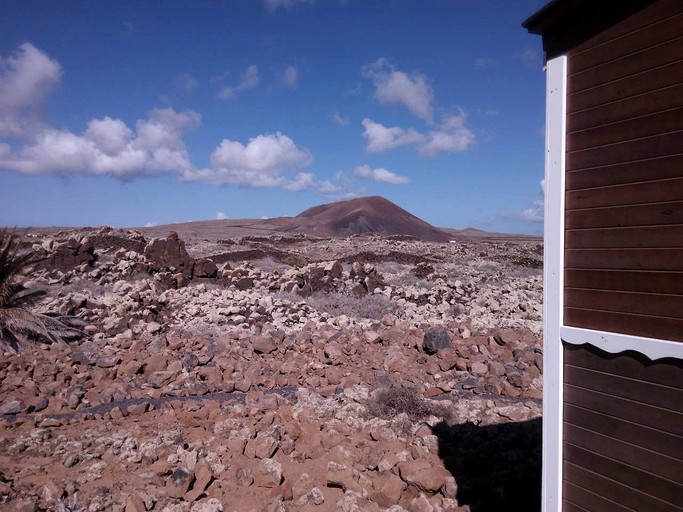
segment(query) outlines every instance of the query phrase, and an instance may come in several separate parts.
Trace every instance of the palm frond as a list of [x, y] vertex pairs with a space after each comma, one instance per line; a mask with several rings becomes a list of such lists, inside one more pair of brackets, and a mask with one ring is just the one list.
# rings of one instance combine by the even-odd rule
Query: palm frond
[[24, 307], [33, 304], [48, 293], [42, 289], [31, 290], [26, 288], [20, 284], [16, 284], [14, 287], [5, 303], [4, 307], [9, 308]]
[[21, 342], [11, 330], [4, 327], [0, 321], [0, 347], [2, 347], [13, 352], [18, 352]]
[[20, 254], [21, 238], [3, 228], [0, 232], [0, 346], [15, 352], [19, 350], [22, 344], [29, 342], [36, 343], [62, 343], [79, 339], [84, 336], [84, 322], [76, 317], [51, 313], [38, 313], [26, 308], [34, 304], [47, 293], [43, 289], [32, 290], [27, 288], [19, 281], [21, 271], [26, 268], [31, 259], [31, 252]]

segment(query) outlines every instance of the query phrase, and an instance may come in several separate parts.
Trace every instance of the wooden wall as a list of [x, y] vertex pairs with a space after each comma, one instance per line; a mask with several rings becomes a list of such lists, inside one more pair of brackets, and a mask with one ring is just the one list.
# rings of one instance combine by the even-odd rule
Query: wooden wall
[[652, 363], [637, 353], [612, 355], [590, 346], [564, 345], [563, 512], [586, 511], [683, 511], [683, 362], [678, 359]]
[[683, 0], [660, 0], [579, 45], [568, 53], [567, 146], [565, 241], [565, 298], [564, 321], [566, 325], [683, 342]]

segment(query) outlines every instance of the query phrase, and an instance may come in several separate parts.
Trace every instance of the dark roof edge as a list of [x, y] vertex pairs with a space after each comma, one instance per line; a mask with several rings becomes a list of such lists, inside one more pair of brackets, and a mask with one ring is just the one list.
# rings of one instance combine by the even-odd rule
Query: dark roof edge
[[545, 18], [550, 15], [563, 0], [551, 0], [551, 1], [542, 7], [542, 8], [522, 22], [522, 27], [526, 28], [530, 33], [537, 34], [541, 34], [542, 32], [539, 28]]

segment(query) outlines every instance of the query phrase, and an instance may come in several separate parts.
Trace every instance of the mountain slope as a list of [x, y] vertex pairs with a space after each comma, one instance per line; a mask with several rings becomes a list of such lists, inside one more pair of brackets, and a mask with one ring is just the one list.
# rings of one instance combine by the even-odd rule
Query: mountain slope
[[298, 230], [319, 236], [346, 236], [362, 233], [374, 233], [384, 235], [410, 235], [424, 240], [444, 242], [449, 240], [448, 234], [420, 219], [381, 196], [370, 196], [312, 207], [295, 217], [301, 224]]

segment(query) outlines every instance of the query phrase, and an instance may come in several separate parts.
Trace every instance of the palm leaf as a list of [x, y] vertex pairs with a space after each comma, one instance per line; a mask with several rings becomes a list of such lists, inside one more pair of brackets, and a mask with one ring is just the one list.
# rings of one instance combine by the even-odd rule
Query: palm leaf
[[21, 238], [3, 228], [0, 232], [0, 346], [13, 351], [17, 352], [22, 344], [29, 342], [52, 343], [62, 343], [79, 339], [84, 336], [84, 322], [76, 317], [49, 313], [37, 313], [26, 308], [36, 302], [47, 293], [43, 290], [30, 290], [18, 281], [21, 273], [29, 263], [32, 257], [31, 252], [20, 254]]

